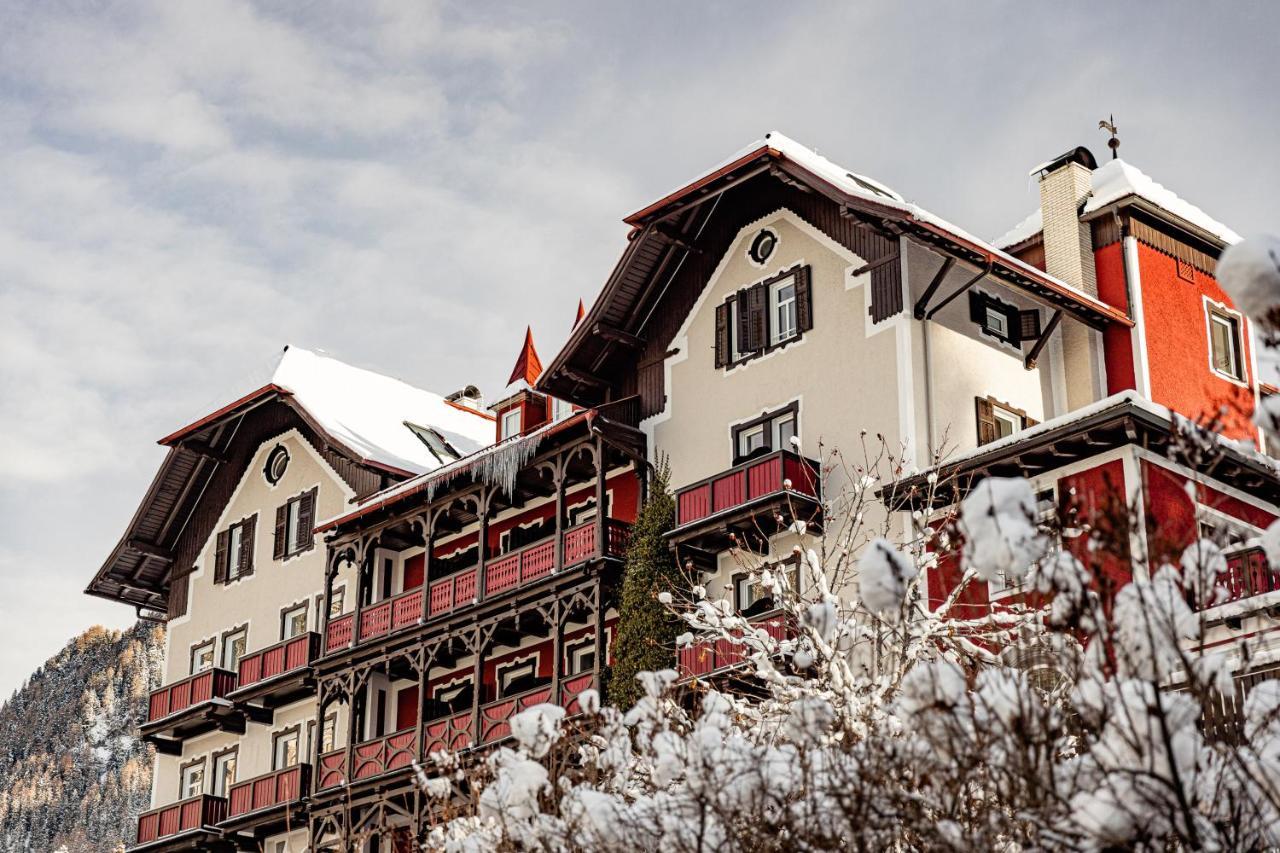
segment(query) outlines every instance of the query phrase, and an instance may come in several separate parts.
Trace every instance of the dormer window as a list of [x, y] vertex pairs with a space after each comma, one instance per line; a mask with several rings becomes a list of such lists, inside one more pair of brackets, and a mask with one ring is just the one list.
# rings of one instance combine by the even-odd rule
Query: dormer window
[[501, 427], [500, 438], [505, 440], [520, 433], [521, 429], [521, 418], [522, 414], [521, 409], [517, 408], [505, 412], [501, 414], [500, 427]]
[[1016, 305], [1004, 301], [981, 291], [975, 290], [970, 292], [970, 320], [978, 324], [983, 334], [1018, 347], [1025, 341], [1037, 339], [1041, 336], [1040, 313], [1037, 309], [1019, 310]]
[[567, 401], [556, 398], [552, 398], [552, 421], [557, 422], [561, 421], [569, 417], [573, 411], [573, 405]]

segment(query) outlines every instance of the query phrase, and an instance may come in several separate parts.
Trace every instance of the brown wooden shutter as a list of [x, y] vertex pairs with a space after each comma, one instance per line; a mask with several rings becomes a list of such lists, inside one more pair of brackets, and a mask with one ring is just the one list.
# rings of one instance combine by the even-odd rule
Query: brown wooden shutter
[[253, 562], [257, 516], [255, 513], [242, 523], [242, 534], [240, 552], [240, 564], [238, 576], [242, 576], [252, 574], [254, 569]]
[[746, 352], [757, 352], [763, 349], [767, 342], [767, 289], [762, 282], [746, 290], [746, 300], [747, 309], [745, 315], [740, 315], [740, 326], [743, 330], [744, 344], [741, 348]]
[[277, 507], [274, 532], [273, 560], [281, 560], [286, 557], [287, 545], [287, 531], [288, 503]]
[[314, 488], [300, 498], [301, 504], [299, 510], [299, 517], [298, 521], [299, 531], [298, 539], [302, 544], [300, 551], [309, 550], [314, 544], [315, 512], [317, 489]]
[[1041, 336], [1040, 313], [1037, 309], [1019, 311], [1018, 318], [1019, 341], [1035, 340]]
[[797, 311], [797, 320], [798, 330], [802, 332], [812, 329], [813, 325], [811, 287], [811, 272], [810, 267], [806, 266], [798, 270], [795, 277], [795, 284]]
[[228, 576], [228, 548], [230, 529], [218, 532], [216, 540], [215, 559], [214, 582], [218, 584], [226, 584]]
[[734, 303], [737, 320], [737, 339], [735, 343], [736, 354], [743, 355], [754, 351], [751, 345], [751, 337], [752, 329], [749, 321], [750, 311], [749, 289], [742, 289], [737, 292]]
[[733, 302], [724, 302], [717, 306], [715, 316], [715, 366], [718, 368], [727, 366], [730, 359], [730, 343], [731, 323], [730, 312], [733, 306]]
[[988, 399], [975, 397], [978, 445], [983, 445], [996, 440], [997, 432], [993, 405]]

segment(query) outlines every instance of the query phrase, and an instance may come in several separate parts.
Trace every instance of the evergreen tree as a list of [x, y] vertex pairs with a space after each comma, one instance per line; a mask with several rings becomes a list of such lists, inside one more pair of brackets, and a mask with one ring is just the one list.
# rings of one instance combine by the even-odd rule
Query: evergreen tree
[[674, 647], [679, 625], [658, 600], [659, 592], [675, 589], [680, 580], [677, 563], [664, 535], [675, 526], [675, 502], [669, 488], [669, 467], [663, 459], [654, 470], [647, 500], [641, 508], [633, 528], [625, 562], [613, 665], [607, 687], [607, 698], [610, 704], [627, 709], [640, 698], [642, 691], [635, 678], [639, 672], [671, 668], [674, 664]]

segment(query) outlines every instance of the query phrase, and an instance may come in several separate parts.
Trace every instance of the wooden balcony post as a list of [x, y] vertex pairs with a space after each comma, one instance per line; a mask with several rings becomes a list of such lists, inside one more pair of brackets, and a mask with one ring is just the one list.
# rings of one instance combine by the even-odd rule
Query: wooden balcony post
[[563, 638], [563, 625], [564, 617], [562, 600], [558, 598], [552, 606], [553, 630], [553, 664], [550, 703], [557, 705], [561, 704], [560, 695], [560, 686], [562, 678]]
[[491, 493], [487, 487], [480, 492], [479, 505], [478, 562], [476, 588], [476, 600], [484, 600], [486, 593], [486, 563], [488, 556], [488, 521], [489, 501]]
[[564, 536], [565, 496], [568, 461], [566, 454], [557, 458], [554, 470], [555, 500], [555, 529], [554, 571], [559, 572], [564, 568]]
[[321, 646], [326, 654], [328, 651], [327, 645], [328, 639], [328, 624], [332, 608], [333, 583], [337, 573], [337, 566], [340, 558], [336, 552], [331, 552], [326, 565], [324, 594], [323, 599], [323, 613], [317, 613], [316, 623], [321, 626]]
[[362, 613], [365, 607], [366, 591], [372, 598], [372, 587], [371, 572], [369, 582], [365, 584], [366, 576], [366, 569], [371, 563], [368, 557], [371, 551], [369, 538], [362, 535], [355, 553], [356, 557], [355, 564], [356, 570], [355, 587], [355, 595], [356, 603], [353, 618], [351, 646], [359, 645]]
[[[595, 643], [593, 686], [598, 692], [602, 691], [601, 676], [604, 664], [605, 650], [604, 615], [602, 590], [603, 578], [598, 575], [595, 581], [593, 592]], [[600, 698], [602, 703], [604, 698], [602, 694]]]
[[606, 486], [606, 476], [605, 447], [602, 438], [597, 437], [595, 443], [596, 481], [596, 557], [603, 557], [606, 552], [606, 518], [607, 514], [606, 499], [607, 495]]
[[[415, 662], [418, 676], [418, 704], [415, 723], [416, 732], [415, 739], [415, 756], [418, 761], [422, 761], [425, 757], [423, 753], [424, 745], [424, 724], [427, 677], [433, 655], [428, 651], [420, 647], [417, 653], [418, 657]], [[424, 593], [425, 591], [427, 575], [424, 567]]]
[[421, 589], [422, 599], [420, 622], [425, 623], [429, 617], [430, 599], [431, 570], [434, 545], [434, 515], [430, 505], [423, 517], [425, 550], [424, 555], [423, 578]]
[[474, 663], [473, 667], [472, 744], [479, 745], [481, 741], [481, 730], [480, 707], [481, 703], [484, 649], [487, 645], [487, 639], [484, 635], [484, 629], [477, 627], [473, 634]]

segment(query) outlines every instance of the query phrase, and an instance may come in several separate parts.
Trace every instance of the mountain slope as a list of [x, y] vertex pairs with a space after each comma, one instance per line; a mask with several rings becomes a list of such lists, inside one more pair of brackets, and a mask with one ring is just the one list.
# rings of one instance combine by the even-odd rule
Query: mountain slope
[[94, 626], [68, 643], [0, 707], [0, 853], [65, 849], [70, 853], [93, 853], [116, 850], [133, 839], [137, 814], [148, 806], [153, 755], [150, 747], [136, 738], [137, 725], [145, 711], [148, 691], [159, 682], [163, 657], [164, 628], [141, 623], [123, 633]]

